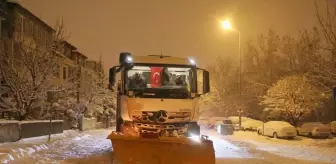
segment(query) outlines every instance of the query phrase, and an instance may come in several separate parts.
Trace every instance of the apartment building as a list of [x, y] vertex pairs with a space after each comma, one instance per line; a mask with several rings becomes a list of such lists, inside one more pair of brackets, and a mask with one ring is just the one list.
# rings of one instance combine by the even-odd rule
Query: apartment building
[[7, 10], [6, 12], [7, 4], [7, 0], [0, 0], [0, 39], [2, 38], [4, 34], [3, 33], [4, 26], [3, 24], [7, 17]]
[[[6, 47], [8, 51], [8, 55], [12, 55], [13, 58], [20, 58], [15, 51], [16, 50], [13, 45], [16, 41], [20, 41], [24, 40], [24, 44], [32, 44], [36, 45], [40, 49], [49, 49], [54, 41], [55, 29], [42, 20], [24, 7], [18, 3], [11, 0], [0, 0], [0, 38], [7, 41], [6, 43]], [[88, 57], [78, 50], [79, 49], [67, 40], [65, 40], [56, 46], [59, 46], [54, 49], [58, 51], [54, 52], [63, 59], [59, 61], [59, 70], [57, 74], [60, 80], [55, 80], [56, 83], [61, 83], [67, 81], [82, 79], [82, 74], [85, 69], [91, 69], [96, 72], [100, 72], [103, 68], [102, 63], [96, 61], [88, 60]], [[0, 76], [0, 82], [3, 83], [4, 82]]]
[[[56, 31], [52, 27], [36, 16], [31, 12], [18, 3], [12, 2], [7, 2], [6, 8], [7, 14], [7, 21], [6, 19], [8, 37], [15, 40], [24, 38], [25, 40], [29, 40], [40, 47], [38, 48], [50, 47], [51, 42], [55, 40], [53, 37]], [[68, 80], [73, 77], [73, 69], [76, 65], [78, 63], [77, 59], [84, 60], [88, 58], [80, 52], [79, 54], [76, 47], [67, 41], [63, 41], [59, 47], [57, 47], [59, 52], [57, 52], [64, 60], [60, 63], [59, 70], [59, 76], [61, 82]]]

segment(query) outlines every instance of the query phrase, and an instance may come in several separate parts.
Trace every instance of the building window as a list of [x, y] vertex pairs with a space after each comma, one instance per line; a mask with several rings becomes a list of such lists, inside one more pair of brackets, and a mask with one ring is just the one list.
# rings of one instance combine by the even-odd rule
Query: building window
[[47, 46], [47, 40], [46, 37], [47, 39], [46, 31], [43, 31], [42, 40], [45, 46]]
[[72, 70], [70, 69], [73, 69], [69, 67], [68, 70], [68, 78], [73, 78], [72, 75], [73, 77], [72, 73]]
[[67, 78], [67, 68], [65, 67], [63, 67], [63, 79], [66, 80]]
[[17, 27], [17, 31], [19, 35], [17, 36], [20, 40], [21, 39], [23, 38], [24, 26], [24, 17], [23, 16], [19, 14], [18, 17], [18, 23], [16, 29]]
[[34, 34], [34, 23], [31, 21], [29, 21], [29, 31], [31, 36], [35, 35]]

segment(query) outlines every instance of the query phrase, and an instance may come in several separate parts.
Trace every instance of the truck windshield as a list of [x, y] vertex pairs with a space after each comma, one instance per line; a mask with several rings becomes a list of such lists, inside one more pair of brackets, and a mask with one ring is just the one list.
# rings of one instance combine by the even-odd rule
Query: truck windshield
[[127, 75], [127, 83], [126, 83], [128, 91], [134, 91], [134, 96], [141, 97], [146, 97], [151, 98], [149, 97], [162, 98], [186, 98], [190, 96], [190, 92], [194, 90], [194, 84], [195, 78], [193, 75], [192, 67], [165, 66], [159, 67], [161, 66], [135, 66], [130, 70], [128, 70]]

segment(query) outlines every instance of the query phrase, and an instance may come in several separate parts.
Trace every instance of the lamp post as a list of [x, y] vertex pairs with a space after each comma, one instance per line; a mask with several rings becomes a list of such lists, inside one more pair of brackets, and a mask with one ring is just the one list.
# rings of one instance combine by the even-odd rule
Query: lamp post
[[[242, 92], [241, 89], [241, 71], [242, 73], [241, 68], [242, 68], [241, 53], [241, 34], [240, 30], [236, 29], [233, 29], [230, 21], [228, 20], [223, 20], [225, 21], [221, 21], [221, 25], [224, 30], [233, 30], [237, 32], [238, 34], [238, 43], [239, 59], [239, 91], [240, 103], [241, 101]], [[239, 111], [238, 109], [239, 117], [239, 129], [241, 129], [241, 115], [242, 111], [241, 110], [241, 105]]]

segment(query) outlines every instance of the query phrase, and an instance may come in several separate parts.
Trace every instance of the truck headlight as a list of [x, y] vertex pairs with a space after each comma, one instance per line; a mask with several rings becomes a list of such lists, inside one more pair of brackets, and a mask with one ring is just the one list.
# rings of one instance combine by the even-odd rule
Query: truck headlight
[[195, 141], [198, 142], [202, 141], [200, 140], [200, 136], [194, 135], [195, 134], [190, 134], [191, 137], [190, 138]]

